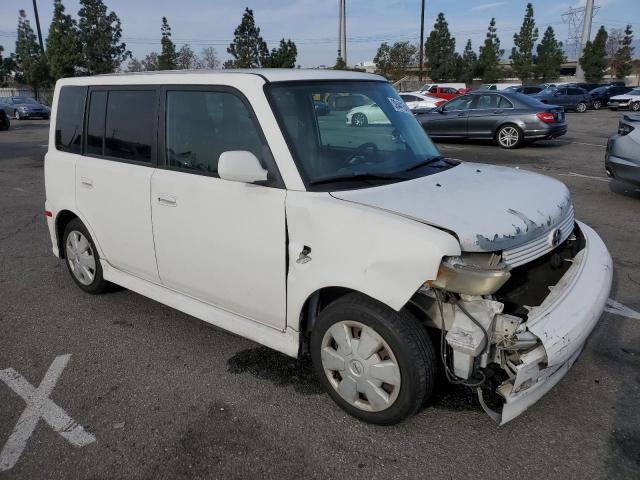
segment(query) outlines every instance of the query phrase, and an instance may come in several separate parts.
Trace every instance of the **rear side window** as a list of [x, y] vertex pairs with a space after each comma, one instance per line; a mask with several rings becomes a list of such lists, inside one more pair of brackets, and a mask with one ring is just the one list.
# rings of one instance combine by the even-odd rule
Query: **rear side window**
[[507, 108], [513, 108], [513, 104], [507, 99], [504, 97], [500, 96], [499, 99], [498, 104], [498, 108], [506, 109]]
[[83, 120], [87, 87], [71, 86], [61, 88], [59, 95], [57, 108], [55, 134], [55, 145], [57, 150], [77, 154], [81, 154], [81, 148], [83, 129]]
[[166, 96], [165, 138], [167, 163], [173, 168], [213, 175], [217, 175], [219, 157], [223, 152], [238, 150], [250, 151], [265, 165], [265, 148], [259, 133], [252, 119], [250, 112], [240, 98], [231, 93], [212, 91], [168, 91]]
[[156, 92], [152, 90], [148, 91], [144, 90], [114, 90], [109, 92], [106, 115], [104, 155], [131, 161], [146, 162], [151, 162], [151, 154], [155, 136], [154, 123], [156, 108]]
[[87, 124], [87, 136], [86, 153], [92, 155], [103, 155], [103, 143], [106, 107], [107, 91], [93, 91], [90, 96], [88, 117]]

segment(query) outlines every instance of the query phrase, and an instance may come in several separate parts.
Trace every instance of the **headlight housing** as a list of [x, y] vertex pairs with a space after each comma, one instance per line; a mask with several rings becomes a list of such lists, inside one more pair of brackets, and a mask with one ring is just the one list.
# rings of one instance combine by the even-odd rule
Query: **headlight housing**
[[454, 257], [444, 257], [439, 268], [437, 278], [426, 283], [430, 286], [457, 293], [476, 296], [494, 294], [511, 276], [507, 266], [501, 261], [501, 256], [493, 253], [464, 253], [460, 256]]

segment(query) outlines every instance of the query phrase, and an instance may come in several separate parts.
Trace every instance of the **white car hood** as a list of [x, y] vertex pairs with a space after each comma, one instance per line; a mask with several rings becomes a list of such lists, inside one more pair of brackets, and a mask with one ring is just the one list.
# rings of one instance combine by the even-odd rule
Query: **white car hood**
[[487, 252], [509, 249], [527, 242], [558, 226], [571, 208], [570, 194], [566, 186], [557, 180], [531, 172], [510, 168], [471, 163], [462, 163], [443, 172], [413, 180], [365, 189], [334, 192], [330, 193], [336, 198], [369, 206], [391, 212], [428, 224], [452, 231], [457, 235], [463, 251], [474, 252]]

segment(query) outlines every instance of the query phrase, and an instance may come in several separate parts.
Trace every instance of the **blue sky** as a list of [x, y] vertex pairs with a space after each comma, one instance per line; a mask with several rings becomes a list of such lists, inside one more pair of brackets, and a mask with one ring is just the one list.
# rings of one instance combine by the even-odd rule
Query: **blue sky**
[[[233, 31], [240, 21], [245, 6], [252, 8], [262, 35], [270, 46], [275, 46], [281, 37], [294, 39], [298, 47], [298, 63], [304, 67], [334, 64], [336, 55], [338, 0], [105, 0], [106, 5], [118, 14], [122, 22], [124, 39], [134, 56], [142, 57], [151, 51], [160, 49], [160, 25], [163, 14], [168, 18], [176, 44], [189, 43], [196, 52], [206, 46], [215, 46], [222, 60], [227, 58], [226, 47], [233, 37]], [[420, 0], [347, 0], [348, 60], [350, 64], [372, 59], [380, 43], [407, 40], [418, 43]], [[527, 0], [426, 0], [425, 36], [431, 29], [439, 11], [444, 12], [459, 49], [463, 48], [467, 38], [471, 38], [476, 51], [484, 36], [491, 16], [496, 16], [498, 30], [503, 46], [509, 51], [514, 33], [519, 29]], [[635, 29], [636, 39], [640, 39], [640, 0], [595, 0], [602, 7], [594, 20], [596, 27], [603, 23], [608, 29], [622, 27], [629, 22]], [[567, 37], [567, 28], [560, 15], [569, 8], [584, 4], [584, 0], [532, 0], [537, 24], [542, 32], [548, 25], [552, 25], [561, 41]], [[0, 0], [0, 43], [7, 52], [13, 52], [18, 10], [24, 8], [33, 24], [32, 0]], [[52, 15], [52, 0], [38, 0], [41, 23], [45, 37]], [[62, 0], [68, 12], [76, 15], [79, 8], [79, 0]]]

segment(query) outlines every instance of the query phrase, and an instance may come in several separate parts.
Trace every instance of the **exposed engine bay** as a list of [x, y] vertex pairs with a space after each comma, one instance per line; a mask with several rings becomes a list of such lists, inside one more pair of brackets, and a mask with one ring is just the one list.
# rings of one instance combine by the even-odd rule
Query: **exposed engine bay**
[[[580, 261], [586, 241], [577, 225], [566, 240], [539, 258], [520, 266], [510, 269], [502, 262], [500, 253], [465, 255], [461, 258], [445, 259], [437, 279], [422, 286], [410, 301], [410, 308], [427, 322], [427, 326], [440, 329], [440, 354], [446, 377], [449, 382], [476, 388], [481, 404], [490, 416], [499, 422], [500, 414], [493, 412], [484, 404], [482, 391], [496, 393], [506, 400], [508, 396], [528, 388], [547, 365], [547, 355], [541, 339], [531, 331], [529, 323], [537, 309], [548, 302], [555, 289], [565, 288], [567, 281], [563, 279], [573, 264]], [[464, 282], [457, 278], [454, 269], [465, 268]]]

